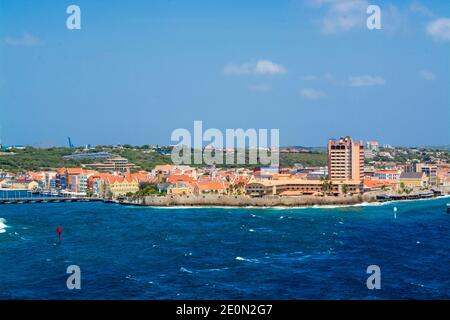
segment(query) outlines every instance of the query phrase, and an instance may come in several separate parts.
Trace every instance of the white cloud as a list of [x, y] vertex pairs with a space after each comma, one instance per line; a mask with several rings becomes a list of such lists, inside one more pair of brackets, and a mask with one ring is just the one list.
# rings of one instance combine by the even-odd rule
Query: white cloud
[[436, 41], [444, 42], [449, 41], [450, 41], [450, 19], [448, 18], [438, 18], [429, 23], [426, 28], [426, 32]]
[[266, 60], [259, 60], [256, 64], [255, 69], [255, 73], [260, 74], [284, 74], [287, 72], [285, 68], [282, 65], [273, 63], [273, 62]]
[[37, 37], [27, 33], [24, 33], [21, 37], [15, 38], [11, 37], [7, 37], [3, 39], [3, 43], [7, 45], [14, 46], [32, 46], [40, 44], [41, 42], [40, 38]]
[[259, 92], [268, 92], [272, 89], [270, 85], [265, 83], [261, 83], [259, 84], [250, 84], [248, 87], [249, 90]]
[[428, 70], [424, 70], [426, 69], [419, 71], [420, 76], [426, 80], [431, 81], [435, 80], [436, 78], [435, 74], [432, 72]]
[[320, 20], [321, 28], [323, 34], [335, 34], [344, 31], [349, 31], [355, 28], [365, 28], [367, 15], [366, 10], [369, 4], [367, 0], [311, 0], [307, 2], [312, 6], [320, 8], [323, 7], [326, 9], [325, 16]]
[[229, 64], [224, 67], [224, 75], [247, 75], [251, 74], [256, 75], [270, 75], [283, 74], [287, 73], [286, 68], [280, 64], [274, 63], [268, 60], [262, 60], [257, 61], [256, 63], [246, 63], [238, 65], [234, 64]]
[[318, 100], [326, 97], [326, 94], [321, 91], [315, 89], [309, 88], [304, 88], [300, 90], [300, 93], [303, 98], [310, 100]]
[[380, 85], [384, 85], [385, 81], [382, 77], [376, 76], [363, 75], [361, 76], [350, 76], [349, 81], [350, 79], [350, 86], [354, 87], [375, 86]]

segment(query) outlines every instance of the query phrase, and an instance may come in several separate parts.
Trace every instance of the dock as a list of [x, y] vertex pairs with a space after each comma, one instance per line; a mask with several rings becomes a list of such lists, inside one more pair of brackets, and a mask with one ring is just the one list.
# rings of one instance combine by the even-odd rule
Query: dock
[[376, 200], [380, 202], [392, 201], [409, 200], [428, 199], [436, 197], [442, 196], [442, 193], [438, 191], [428, 191], [430, 192], [425, 192], [409, 194], [394, 194], [389, 195], [385, 194], [379, 195], [376, 196]]
[[16, 204], [39, 203], [52, 203], [73, 202], [94, 202], [103, 201], [103, 199], [83, 197], [41, 197], [13, 197], [9, 198], [0, 198], [0, 204]]

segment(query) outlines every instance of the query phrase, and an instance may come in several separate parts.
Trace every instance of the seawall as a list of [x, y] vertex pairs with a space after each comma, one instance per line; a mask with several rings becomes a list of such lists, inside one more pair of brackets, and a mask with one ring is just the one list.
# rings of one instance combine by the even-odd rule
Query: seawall
[[375, 194], [365, 194], [358, 196], [341, 196], [337, 197], [331, 196], [327, 197], [309, 196], [295, 196], [289, 197], [273, 196], [269, 196], [261, 198], [253, 198], [246, 196], [212, 195], [200, 195], [148, 196], [143, 199], [140, 205], [151, 206], [219, 206], [242, 207], [250, 206], [259, 207], [269, 207], [284, 206], [288, 207], [322, 205], [351, 205], [366, 202], [371, 202], [375, 201]]

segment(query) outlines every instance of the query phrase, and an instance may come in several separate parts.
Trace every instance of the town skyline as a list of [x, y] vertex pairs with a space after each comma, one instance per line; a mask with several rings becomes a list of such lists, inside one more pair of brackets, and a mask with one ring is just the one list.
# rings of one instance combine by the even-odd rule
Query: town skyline
[[[106, 143], [92, 144], [89, 143], [81, 144], [71, 138], [74, 143], [71, 148], [68, 144], [68, 137], [64, 137], [62, 142], [59, 144], [31, 143], [28, 144], [24, 143], [16, 143], [13, 141], [6, 141], [0, 137], [0, 147], [7, 148], [25, 147], [40, 148], [57, 148], [88, 149], [105, 146], [109, 147], [120, 146], [143, 147], [147, 146], [154, 147], [158, 146], [161, 147], [171, 147], [175, 145], [174, 143], [154, 143], [150, 142], [146, 143], [136, 144], [126, 142], [119, 142], [110, 144]], [[417, 148], [443, 148], [445, 149], [450, 148], [450, 143], [436, 144], [431, 141], [426, 144], [413, 144], [415, 143], [401, 145], [388, 143], [390, 141], [378, 141], [374, 139], [363, 139], [355, 138], [355, 140], [361, 140], [366, 144], [367, 142], [376, 141], [382, 147]], [[330, 140], [336, 139], [343, 136], [348, 136], [348, 134], [342, 134], [337, 136], [329, 138], [319, 144], [312, 145], [308, 145], [300, 143], [288, 144], [290, 145], [280, 144], [280, 148], [310, 148], [326, 149], [327, 143]], [[207, 147], [209, 143], [204, 143], [203, 147]]]

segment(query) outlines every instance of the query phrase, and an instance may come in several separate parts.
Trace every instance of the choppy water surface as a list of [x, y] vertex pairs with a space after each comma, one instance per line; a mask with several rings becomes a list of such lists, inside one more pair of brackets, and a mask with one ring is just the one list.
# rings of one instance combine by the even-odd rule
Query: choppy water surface
[[[450, 298], [450, 215], [445, 213], [445, 205], [449, 198], [432, 200], [337, 208], [258, 209], [240, 208], [153, 208], [131, 207], [98, 203], [65, 203], [0, 205], [0, 299], [256, 299], [425, 299]], [[81, 266], [82, 290], [68, 290], [66, 286], [66, 267], [73, 264]], [[381, 290], [368, 290], [366, 286], [366, 267], [374, 264], [381, 267]], [[63, 241], [57, 243], [56, 228], [59, 224], [63, 227]], [[396, 220], [393, 211], [394, 206], [398, 208]]]

